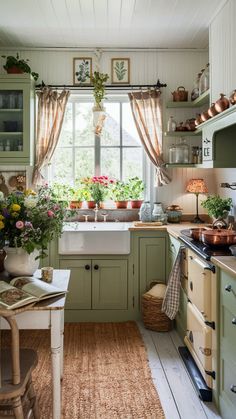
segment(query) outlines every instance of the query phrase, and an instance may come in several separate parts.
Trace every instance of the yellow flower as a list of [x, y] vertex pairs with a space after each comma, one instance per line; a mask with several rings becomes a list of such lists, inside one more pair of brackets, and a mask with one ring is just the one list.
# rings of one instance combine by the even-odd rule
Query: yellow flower
[[12, 212], [11, 215], [14, 219], [15, 218], [19, 217], [19, 213], [17, 212]]
[[4, 229], [5, 225], [1, 220], [0, 223], [0, 230]]
[[16, 204], [12, 204], [11, 208], [14, 212], [19, 211], [20, 211], [21, 207], [20, 205]]
[[0, 214], [0, 220], [4, 220], [5, 217], [4, 216]]
[[26, 196], [32, 195], [36, 195], [36, 192], [31, 189], [26, 189], [24, 193]]

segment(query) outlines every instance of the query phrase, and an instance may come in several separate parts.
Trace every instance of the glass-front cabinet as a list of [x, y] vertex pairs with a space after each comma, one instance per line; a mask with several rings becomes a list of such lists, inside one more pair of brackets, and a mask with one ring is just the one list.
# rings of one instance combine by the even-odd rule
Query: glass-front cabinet
[[33, 164], [34, 120], [34, 82], [29, 74], [8, 74], [6, 75], [0, 75], [0, 164], [21, 164], [28, 165]]

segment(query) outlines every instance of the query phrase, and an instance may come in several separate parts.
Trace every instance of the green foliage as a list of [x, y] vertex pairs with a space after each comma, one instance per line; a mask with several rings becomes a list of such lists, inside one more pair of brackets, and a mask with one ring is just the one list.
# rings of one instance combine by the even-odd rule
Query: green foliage
[[129, 188], [128, 183], [126, 183], [122, 181], [115, 181], [117, 182], [113, 184], [111, 188], [111, 198], [115, 200], [116, 201], [125, 201], [129, 199]]
[[136, 200], [144, 199], [143, 198], [144, 184], [142, 180], [136, 176], [137, 177], [130, 178], [127, 183], [129, 190], [129, 199]]
[[209, 216], [216, 218], [223, 217], [228, 213], [232, 207], [233, 203], [231, 198], [222, 198], [221, 199], [219, 195], [211, 195], [213, 196], [208, 196], [206, 200], [201, 203], [202, 207], [206, 209], [207, 209]]
[[94, 87], [94, 89], [93, 93], [96, 104], [96, 106], [100, 109], [102, 109], [102, 107], [101, 103], [105, 96], [105, 84], [109, 77], [107, 73], [101, 73], [97, 71], [95, 71], [92, 76], [91, 81]]
[[53, 195], [54, 198], [59, 201], [64, 201], [68, 203], [72, 198], [75, 192], [73, 187], [67, 184], [60, 183], [58, 182], [54, 182], [51, 187]]
[[30, 66], [28, 65], [29, 59], [23, 60], [25, 59], [19, 59], [19, 55], [17, 52], [16, 57], [12, 56], [8, 56], [2, 55], [2, 58], [6, 58], [6, 62], [4, 66], [3, 67], [6, 71], [11, 68], [14, 67], [16, 67], [20, 69], [23, 73], [27, 73], [31, 74], [35, 81], [37, 81], [39, 74], [35, 72], [32, 72]]
[[117, 61], [115, 65], [114, 71], [115, 69], [116, 76], [119, 81], [122, 81], [127, 71], [128, 70], [124, 68], [124, 61], [119, 61], [119, 62]]

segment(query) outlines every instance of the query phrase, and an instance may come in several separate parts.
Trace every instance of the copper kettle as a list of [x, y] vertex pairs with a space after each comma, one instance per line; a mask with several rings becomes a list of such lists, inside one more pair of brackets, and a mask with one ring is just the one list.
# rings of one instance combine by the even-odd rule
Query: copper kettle
[[236, 90], [234, 90], [230, 96], [229, 98], [230, 102], [232, 105], [236, 104]]
[[213, 117], [217, 115], [218, 113], [218, 112], [215, 107], [215, 103], [212, 103], [212, 104], [208, 110], [208, 113], [210, 117]]
[[227, 109], [228, 107], [229, 109], [229, 101], [222, 92], [220, 95], [220, 99], [217, 100], [215, 104], [215, 108], [218, 113], [219, 113]]

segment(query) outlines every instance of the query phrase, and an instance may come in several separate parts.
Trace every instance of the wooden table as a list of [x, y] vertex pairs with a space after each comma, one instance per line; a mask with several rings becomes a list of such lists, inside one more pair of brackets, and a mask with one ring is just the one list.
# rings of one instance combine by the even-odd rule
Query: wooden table
[[[64, 330], [64, 309], [66, 296], [61, 297], [56, 297], [48, 299], [29, 307], [24, 307], [22, 313], [20, 309], [16, 310], [17, 322], [19, 329], [51, 329], [51, 349], [52, 371], [52, 381], [53, 411], [53, 419], [60, 419], [61, 415], [61, 380], [63, 376], [63, 352]], [[70, 270], [54, 270], [53, 275], [53, 280], [52, 284], [63, 290], [67, 291], [68, 289], [70, 274]], [[4, 319], [0, 320], [0, 325], [2, 329], [9, 328]], [[37, 270], [34, 275], [36, 277], [40, 277], [40, 270]]]

